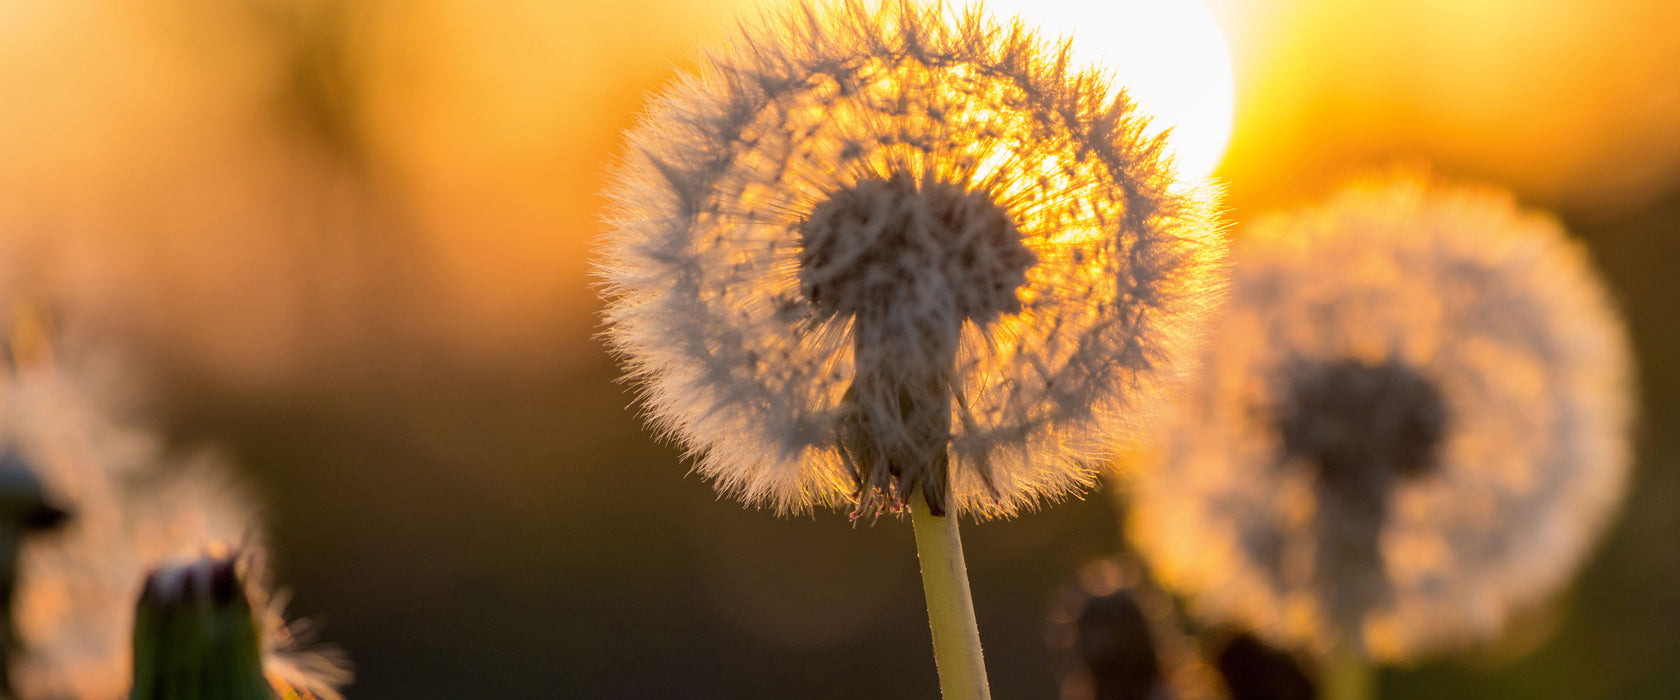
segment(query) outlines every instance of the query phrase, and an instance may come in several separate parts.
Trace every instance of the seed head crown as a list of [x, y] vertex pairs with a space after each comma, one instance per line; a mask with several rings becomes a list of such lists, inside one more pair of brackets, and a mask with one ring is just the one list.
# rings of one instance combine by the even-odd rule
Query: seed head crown
[[829, 196], [801, 226], [800, 277], [804, 295], [823, 312], [900, 326], [913, 324], [890, 319], [895, 315], [908, 318], [947, 317], [953, 327], [966, 320], [982, 323], [1022, 310], [1017, 291], [1026, 281], [1026, 271], [1036, 260], [1010, 216], [985, 192], [967, 189], [958, 184], [935, 181], [923, 184], [908, 175], [898, 174], [886, 180], [866, 180]]
[[705, 54], [699, 71], [668, 90], [629, 136], [630, 153], [614, 177], [614, 209], [599, 271], [606, 280], [608, 340], [628, 367], [654, 424], [689, 447], [700, 471], [726, 493], [787, 512], [823, 505], [850, 506], [857, 515], [896, 509], [918, 491], [935, 507], [994, 517], [1070, 493], [1095, 479], [1086, 461], [1102, 458], [1146, 417], [1176, 381], [1199, 319], [1219, 293], [1222, 238], [1210, 211], [1215, 193], [1176, 182], [1162, 139], [1101, 74], [1070, 71], [1066, 47], [1046, 46], [1019, 24], [994, 23], [983, 12], [908, 1], [796, 0], [785, 12], [744, 28], [728, 46]]

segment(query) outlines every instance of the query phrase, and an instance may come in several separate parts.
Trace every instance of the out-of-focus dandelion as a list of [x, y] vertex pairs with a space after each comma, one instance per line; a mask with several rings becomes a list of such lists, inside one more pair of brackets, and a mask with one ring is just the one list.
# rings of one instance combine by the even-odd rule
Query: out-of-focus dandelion
[[[1354, 186], [1321, 207], [1263, 221], [1246, 231], [1233, 256], [1232, 300], [1211, 327], [1203, 373], [1130, 490], [1134, 541], [1167, 585], [1192, 595], [1195, 608], [1210, 618], [1241, 623], [1277, 643], [1339, 658], [1398, 661], [1498, 634], [1510, 612], [1555, 591], [1573, 574], [1620, 499], [1629, 464], [1630, 354], [1623, 326], [1581, 248], [1549, 217], [1519, 211], [1508, 196], [1492, 190], [1440, 186], [1415, 176]], [[1324, 682], [1360, 685], [1363, 680], [1332, 663]]]
[[38, 314], [18, 313], [12, 331], [12, 361], [0, 374], [0, 447], [39, 478], [50, 501], [72, 514], [59, 532], [27, 539], [20, 555], [15, 614], [21, 652], [12, 662], [19, 694], [23, 698], [80, 697], [120, 697], [128, 684], [129, 636], [135, 598], [148, 567], [216, 541], [238, 541], [257, 535], [254, 511], [213, 458], [200, 454], [181, 464], [167, 456], [159, 439], [147, 431], [123, 424], [112, 413], [113, 375], [95, 359], [53, 347]]
[[13, 612], [14, 594], [21, 546], [25, 536], [51, 531], [64, 521], [66, 513], [48, 502], [38, 477], [11, 453], [0, 454], [0, 697], [11, 697], [15, 695], [8, 665], [4, 660], [10, 658], [17, 647]]
[[[1150, 632], [1149, 622], [1140, 607], [1126, 591], [1120, 590], [1086, 599], [1073, 622], [1075, 633], [1075, 652], [1089, 682], [1088, 692], [1074, 695], [1092, 700], [1145, 700], [1168, 697], [1165, 680]], [[1064, 678], [1063, 698], [1069, 698], [1068, 688]]]
[[[964, 607], [968, 589], [951, 513], [999, 516], [1090, 484], [1093, 474], [1083, 463], [1149, 411], [1174, 371], [1209, 297], [1221, 245], [1203, 196], [1176, 184], [1162, 145], [1123, 94], [1114, 97], [1100, 74], [1069, 71], [1066, 50], [1049, 49], [1018, 24], [999, 26], [975, 9], [958, 16], [944, 5], [803, 2], [738, 34], [728, 48], [705, 54], [701, 69], [666, 92], [629, 136], [630, 153], [616, 174], [602, 276], [607, 280], [609, 341], [630, 368], [654, 425], [683, 442], [722, 492], [785, 512], [849, 503], [857, 516], [912, 509], [931, 606], [954, 568]], [[937, 653], [944, 636], [969, 636], [978, 665], [978, 637], [940, 628], [940, 612], [932, 611]]]
[[1194, 638], [1173, 598], [1153, 583], [1133, 556], [1125, 555], [1093, 561], [1080, 568], [1075, 581], [1061, 588], [1049, 609], [1046, 638], [1060, 677], [1061, 700], [1206, 700], [1220, 697], [1214, 669], [1203, 659], [1199, 642]]
[[1125, 573], [1115, 564], [1106, 561], [1088, 565], [1080, 572], [1079, 581], [1063, 587], [1051, 606], [1045, 638], [1055, 658], [1062, 700], [1145, 700], [1168, 697], [1166, 677], [1150, 619], [1128, 588]]
[[340, 673], [325, 657], [305, 656], [303, 663], [274, 664], [277, 654], [291, 652], [275, 646], [275, 639], [289, 639], [275, 609], [264, 606], [267, 596], [251, 570], [252, 560], [239, 554], [225, 551], [207, 553], [193, 559], [165, 564], [147, 574], [136, 606], [133, 640], [134, 670], [130, 700], [336, 700], [340, 697], [331, 685]]
[[112, 372], [114, 365], [77, 348], [54, 347], [49, 323], [33, 309], [20, 307], [11, 329], [11, 361], [0, 369], [0, 450], [39, 479], [47, 501], [70, 514], [59, 530], [26, 538], [19, 556], [14, 612], [19, 648], [10, 661], [19, 698], [120, 698], [130, 683], [130, 642], [135, 602], [147, 571], [162, 562], [199, 551], [215, 542], [243, 542], [254, 551], [260, 532], [255, 508], [237, 487], [221, 462], [205, 452], [180, 458], [167, 451], [158, 435], [122, 421], [116, 408], [122, 374]]

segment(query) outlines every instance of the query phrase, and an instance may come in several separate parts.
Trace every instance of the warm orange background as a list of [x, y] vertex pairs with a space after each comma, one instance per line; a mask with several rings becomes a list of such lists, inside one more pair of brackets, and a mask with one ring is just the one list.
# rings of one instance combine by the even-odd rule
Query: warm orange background
[[[353, 697], [784, 697], [932, 697], [934, 687], [908, 534], [895, 522], [853, 530], [837, 514], [788, 523], [720, 501], [640, 428], [598, 342], [586, 257], [599, 220], [601, 178], [639, 104], [748, 0], [360, 0], [0, 0], [0, 290], [54, 299], [62, 314], [100, 328], [156, 375], [162, 422], [184, 438], [229, 444], [270, 501], [282, 576], [297, 590], [297, 611], [319, 617], [362, 667]], [[1560, 609], [1557, 636], [1512, 667], [1438, 665], [1387, 676], [1391, 697], [1660, 697], [1680, 691], [1680, 569], [1676, 413], [1676, 230], [1680, 215], [1680, 5], [1660, 0], [1600, 3], [1553, 0], [1212, 0], [1234, 52], [1237, 124], [1224, 168], [1234, 220], [1320, 195], [1344, 175], [1396, 163], [1431, 163], [1440, 174], [1509, 185], [1528, 205], [1554, 209], [1586, 240], [1626, 308], [1640, 354], [1646, 407], [1635, 496], [1602, 557]], [[1114, 518], [1102, 498], [972, 530], [974, 585], [998, 697], [1048, 697], [1054, 684], [1038, 637], [1045, 600], [1080, 561], [1115, 546]]]

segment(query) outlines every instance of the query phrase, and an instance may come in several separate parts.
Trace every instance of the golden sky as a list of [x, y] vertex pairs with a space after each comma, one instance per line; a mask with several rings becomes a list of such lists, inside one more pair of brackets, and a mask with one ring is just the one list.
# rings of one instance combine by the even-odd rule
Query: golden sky
[[[391, 331], [485, 362], [541, 363], [589, 351], [595, 301], [586, 276], [589, 241], [599, 232], [600, 178], [640, 104], [753, 0], [623, 0], [616, 2], [414, 0], [410, 2], [67, 0], [0, 6], [0, 183], [0, 285], [47, 293], [153, 339], [165, 339], [214, 372], [259, 387]], [[1445, 173], [1502, 183], [1542, 206], [1622, 207], [1672, 187], [1680, 160], [1680, 4], [1655, 0], [1609, 4], [1547, 0], [1207, 0], [1163, 0], [1164, 4], [1046, 1], [1006, 7], [1070, 27], [1121, 75], [1172, 85], [1178, 75], [1193, 106], [1220, 96], [1219, 60], [1201, 60], [1207, 29], [1167, 29], [1171, 16], [1206, 14], [1219, 22], [1234, 71], [1234, 126], [1223, 176], [1237, 217], [1324, 192], [1340, 176], [1396, 162], [1432, 162]], [[1202, 143], [1217, 143], [1223, 118], [1192, 106]], [[1166, 47], [1139, 57], [1140, 35]]]

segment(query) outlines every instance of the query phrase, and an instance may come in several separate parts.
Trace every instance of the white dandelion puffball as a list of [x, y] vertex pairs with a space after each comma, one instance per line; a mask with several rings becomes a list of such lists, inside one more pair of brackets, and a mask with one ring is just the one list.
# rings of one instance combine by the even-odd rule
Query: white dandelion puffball
[[696, 469], [727, 494], [786, 513], [849, 503], [859, 515], [899, 509], [919, 490], [934, 513], [944, 513], [948, 488], [957, 510], [984, 517], [1006, 515], [1092, 483], [1087, 461], [1104, 455], [1150, 413], [1179, 372], [1204, 312], [1218, 296], [1223, 241], [1211, 214], [1213, 194], [1177, 183], [1163, 145], [1121, 91], [1110, 91], [1099, 73], [1071, 73], [1065, 54], [1017, 24], [999, 25], [974, 8], [957, 17], [949, 7], [911, 3], [801, 2], [739, 33], [660, 97], [629, 137], [629, 154], [614, 176], [612, 212], [599, 271], [606, 280], [608, 339], [638, 384], [651, 421], [698, 456]]
[[1316, 208], [1257, 222], [1235, 245], [1230, 301], [1211, 323], [1202, 373], [1129, 489], [1132, 539], [1167, 584], [1190, 595], [1194, 608], [1210, 619], [1247, 625], [1276, 643], [1323, 653], [1342, 646], [1377, 661], [1400, 661], [1496, 637], [1514, 611], [1540, 602], [1570, 580], [1622, 498], [1629, 467], [1632, 374], [1627, 333], [1582, 249], [1551, 217], [1520, 211], [1508, 195], [1492, 190], [1437, 185], [1422, 177], [1403, 176], [1363, 182]]

